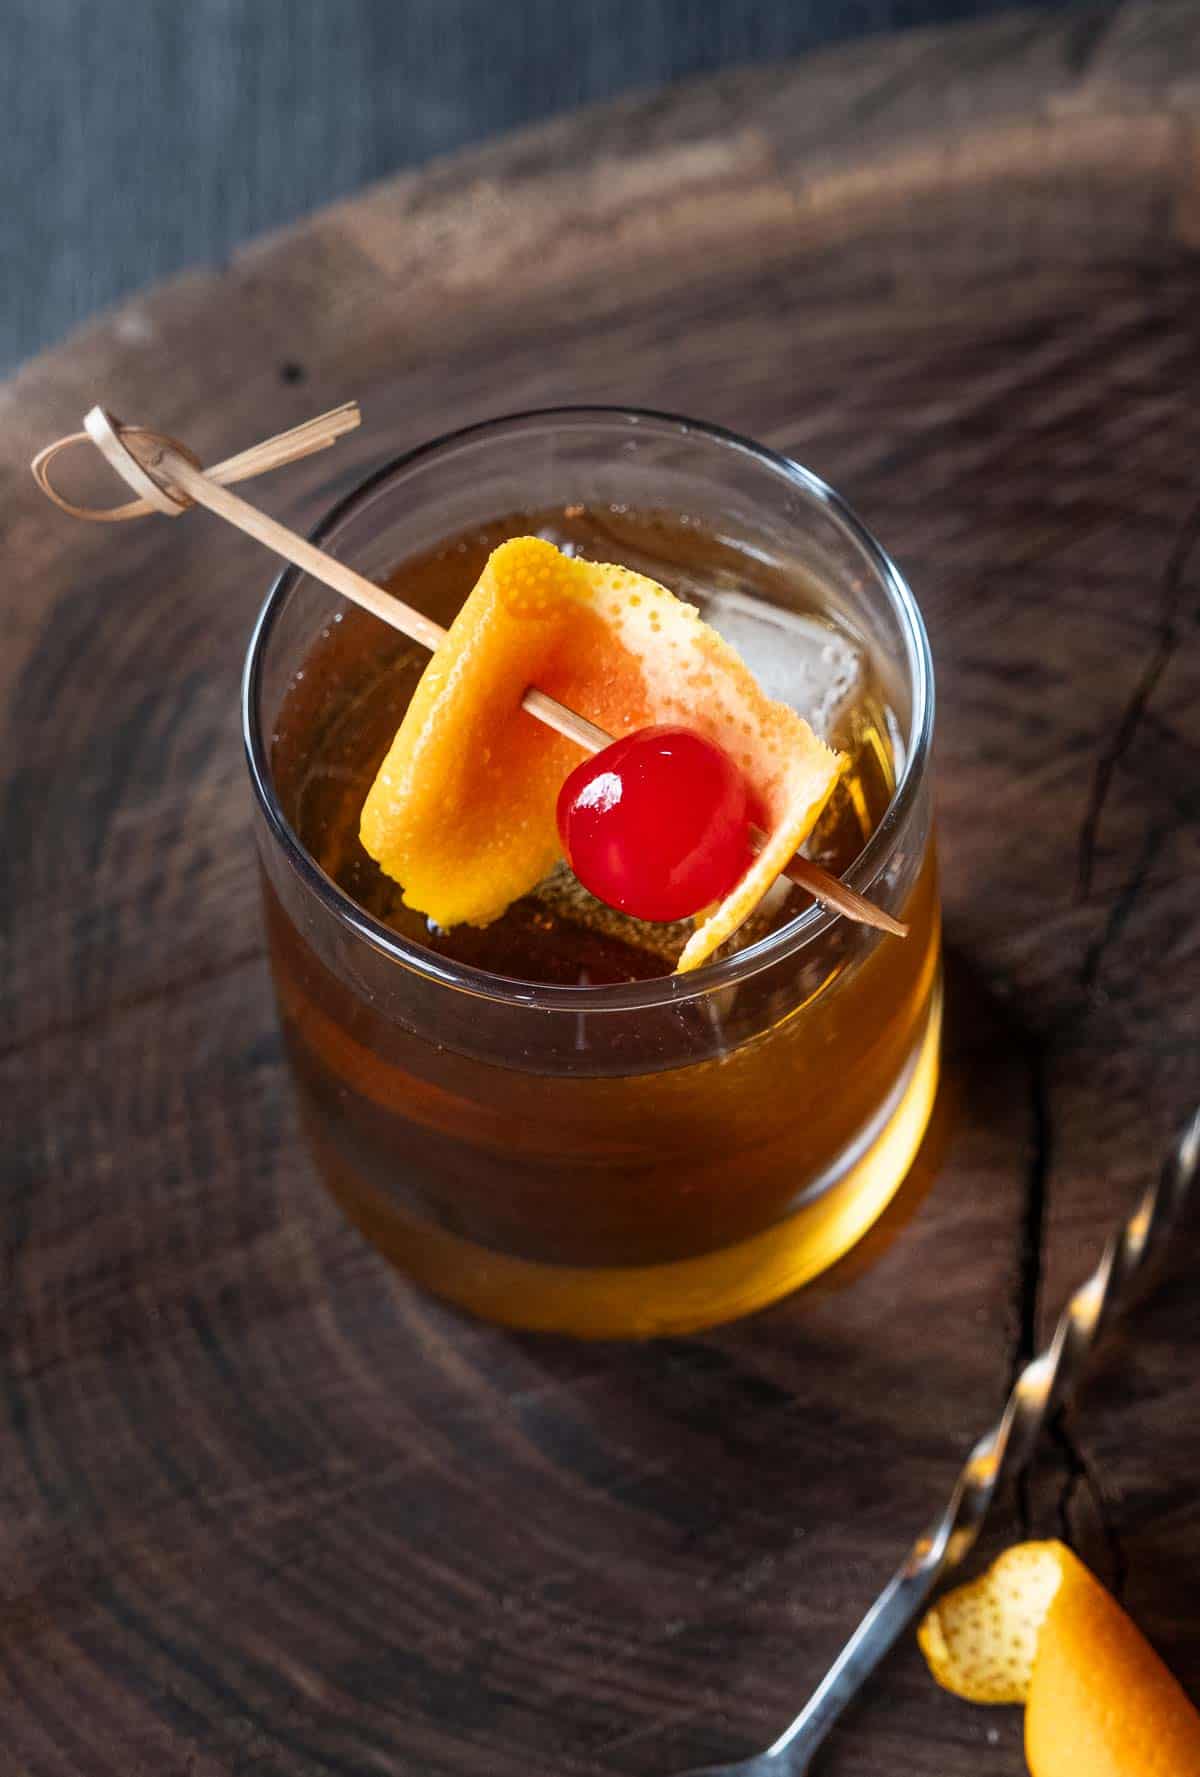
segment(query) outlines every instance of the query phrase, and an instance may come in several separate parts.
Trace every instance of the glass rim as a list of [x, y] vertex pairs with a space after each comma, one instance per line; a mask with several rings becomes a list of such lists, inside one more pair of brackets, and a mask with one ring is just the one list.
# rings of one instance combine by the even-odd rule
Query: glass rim
[[[807, 948], [841, 916], [816, 902], [779, 928], [737, 953], [684, 974], [671, 974], [633, 982], [594, 986], [534, 983], [454, 962], [402, 936], [357, 905], [316, 863], [280, 807], [257, 710], [265, 655], [278, 618], [305, 571], [289, 563], [272, 581], [251, 633], [242, 676], [241, 705], [243, 740], [252, 788], [271, 835], [306, 888], [362, 940], [401, 967], [449, 989], [493, 1001], [569, 1013], [637, 1010], [678, 1003], [725, 989]], [[522, 410], [452, 429], [385, 462], [334, 504], [308, 534], [315, 546], [328, 545], [378, 489], [429, 457], [472, 440], [537, 422], [595, 420], [650, 424], [700, 436], [750, 456], [803, 492], [840, 524], [865, 556], [897, 619], [905, 641], [913, 704], [903, 771], [881, 820], [842, 878], [865, 895], [889, 859], [921, 786], [931, 744], [934, 710], [932, 662], [923, 618], [903, 574], [844, 498], [817, 475], [789, 457], [719, 425], [666, 412], [614, 404], [569, 404]]]

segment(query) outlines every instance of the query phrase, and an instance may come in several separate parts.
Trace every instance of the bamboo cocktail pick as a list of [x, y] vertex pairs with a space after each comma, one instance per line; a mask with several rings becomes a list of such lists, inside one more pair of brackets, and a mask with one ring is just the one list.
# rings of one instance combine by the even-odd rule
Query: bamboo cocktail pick
[[[194, 504], [203, 506], [333, 590], [433, 652], [445, 638], [445, 629], [230, 491], [228, 483], [243, 481], [326, 448], [361, 422], [357, 403], [348, 403], [204, 470], [191, 452], [177, 440], [140, 426], [127, 425], [98, 405], [84, 417], [84, 430], [55, 441], [35, 456], [31, 468], [42, 492], [66, 513], [91, 522], [122, 522], [154, 512], [174, 518]], [[117, 508], [90, 508], [68, 501], [50, 481], [49, 465], [67, 449], [90, 441], [138, 497]], [[908, 927], [815, 864], [796, 853], [783, 873], [814, 897], [851, 920], [903, 938]], [[522, 708], [591, 755], [608, 745], [614, 737], [535, 687], [523, 696]], [[760, 850], [764, 836], [752, 828], [752, 843]]]

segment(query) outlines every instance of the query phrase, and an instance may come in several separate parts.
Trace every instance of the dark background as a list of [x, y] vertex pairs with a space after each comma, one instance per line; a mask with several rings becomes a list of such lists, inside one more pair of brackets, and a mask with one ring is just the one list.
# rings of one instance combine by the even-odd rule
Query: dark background
[[1003, 0], [2, 0], [0, 7], [0, 371], [41, 348], [120, 295], [195, 262], [218, 261], [240, 242], [395, 170], [524, 122], [617, 93], [741, 63], [796, 55], [823, 44], [872, 32], [979, 16], [1004, 9]]

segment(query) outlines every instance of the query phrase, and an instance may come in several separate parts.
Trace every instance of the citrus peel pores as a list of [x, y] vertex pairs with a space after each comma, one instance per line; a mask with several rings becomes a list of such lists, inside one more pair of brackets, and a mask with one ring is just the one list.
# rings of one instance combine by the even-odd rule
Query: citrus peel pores
[[925, 1615], [917, 1635], [934, 1678], [945, 1688], [975, 1703], [1025, 1703], [1025, 1751], [1034, 1777], [1200, 1777], [1200, 1718], [1183, 1691], [1124, 1611], [1078, 1559], [1061, 1542], [1024, 1543], [1008, 1550], [978, 1579], [948, 1593]]
[[705, 911], [679, 959], [680, 971], [697, 967], [746, 919], [814, 825], [840, 774], [842, 761], [793, 709], [765, 696], [736, 652], [687, 605], [657, 583], [626, 568], [567, 557], [545, 540], [521, 536], [498, 546], [427, 667], [363, 807], [360, 832], [365, 850], [402, 886], [404, 902], [442, 926], [489, 923], [544, 878], [562, 855], [555, 815], [558, 789], [580, 757], [579, 749], [520, 708], [521, 696], [533, 684], [616, 736], [664, 721], [685, 724], [722, 747], [743, 770], [755, 794], [766, 835], [765, 847], [725, 900]]

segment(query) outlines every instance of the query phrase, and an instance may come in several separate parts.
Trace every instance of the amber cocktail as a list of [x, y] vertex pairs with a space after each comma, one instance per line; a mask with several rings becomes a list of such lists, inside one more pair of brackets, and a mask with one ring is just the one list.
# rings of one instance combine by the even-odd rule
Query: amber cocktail
[[250, 650], [245, 687], [246, 741], [257, 798], [268, 933], [284, 1030], [312, 1147], [329, 1189], [377, 1246], [415, 1279], [473, 1311], [514, 1325], [601, 1336], [681, 1331], [728, 1319], [778, 1297], [829, 1265], [867, 1229], [904, 1178], [928, 1120], [936, 1087], [940, 1012], [939, 925], [927, 782], [933, 687], [921, 618], [897, 570], [838, 499], [797, 465], [722, 432], [657, 415], [577, 409], [516, 417], [464, 431], [405, 457], [354, 494], [321, 526], [320, 543], [446, 625], [499, 541], [533, 532], [586, 559], [622, 562], [686, 598], [735, 645], [771, 695], [793, 704], [850, 762], [805, 850], [910, 925], [904, 941], [848, 924], [783, 882], [723, 953], [692, 975], [671, 974], [687, 929], [627, 919], [591, 899], [564, 866], [492, 925], [439, 931], [407, 907], [358, 841], [361, 806], [429, 656], [293, 569], [273, 588]]

